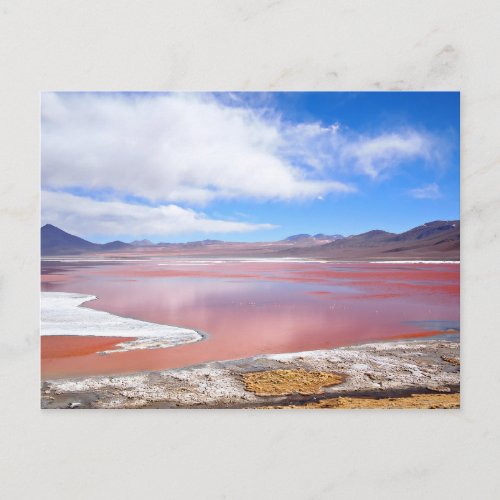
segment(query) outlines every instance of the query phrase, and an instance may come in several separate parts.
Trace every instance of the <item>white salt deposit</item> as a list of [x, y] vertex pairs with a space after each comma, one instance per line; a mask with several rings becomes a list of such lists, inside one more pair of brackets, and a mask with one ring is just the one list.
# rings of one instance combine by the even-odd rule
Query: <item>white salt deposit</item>
[[41, 335], [64, 335], [118, 337], [131, 337], [136, 340], [123, 342], [117, 345], [113, 352], [140, 349], [164, 348], [186, 343], [196, 342], [203, 338], [201, 334], [194, 330], [180, 327], [163, 325], [119, 316], [102, 311], [98, 311], [84, 307], [79, 307], [84, 303], [96, 299], [96, 296], [72, 293], [53, 292], [41, 292]]
[[220, 260], [196, 260], [192, 259], [188, 260], [172, 260], [169, 262], [158, 263], [159, 266], [178, 265], [204, 265], [217, 264], [232, 263], [230, 264], [239, 263], [311, 263], [327, 263], [330, 261], [314, 259], [300, 259], [288, 257], [278, 258], [232, 258], [228, 257]]
[[424, 260], [408, 260], [404, 261], [371, 261], [368, 263], [375, 264], [460, 264], [460, 261], [446, 261], [444, 260], [440, 261], [434, 260], [436, 261]]

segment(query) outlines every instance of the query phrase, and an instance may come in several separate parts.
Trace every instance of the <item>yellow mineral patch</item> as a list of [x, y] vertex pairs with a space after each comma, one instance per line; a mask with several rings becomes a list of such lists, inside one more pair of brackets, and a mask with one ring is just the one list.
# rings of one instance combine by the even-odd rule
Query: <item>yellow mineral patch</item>
[[316, 402], [307, 403], [303, 405], [275, 406], [271, 406], [266, 408], [280, 408], [285, 409], [289, 408], [308, 409], [333, 408], [346, 409], [370, 409], [374, 408], [387, 409], [445, 409], [460, 408], [460, 394], [456, 393], [452, 394], [414, 394], [408, 397], [373, 399], [375, 398], [349, 397], [341, 397], [323, 400]]
[[261, 396], [270, 396], [287, 395], [296, 393], [304, 395], [320, 394], [322, 387], [339, 384], [343, 381], [343, 377], [337, 374], [329, 372], [316, 372], [299, 369], [291, 370], [282, 369], [276, 370], [248, 373], [244, 374], [245, 389]]

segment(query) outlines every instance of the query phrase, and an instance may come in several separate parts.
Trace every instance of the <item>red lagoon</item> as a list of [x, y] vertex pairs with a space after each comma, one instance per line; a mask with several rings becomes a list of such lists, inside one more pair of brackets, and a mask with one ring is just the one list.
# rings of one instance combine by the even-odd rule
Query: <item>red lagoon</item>
[[135, 262], [42, 262], [42, 290], [72, 292], [94, 295], [99, 299], [88, 303], [87, 307], [150, 322], [187, 327], [207, 333], [207, 337], [199, 342], [169, 348], [120, 352], [104, 356], [96, 354], [124, 340], [123, 338], [70, 336], [41, 337], [42, 378], [107, 374], [120, 374], [182, 367], [217, 360], [239, 359], [257, 355], [322, 349], [380, 340], [428, 336], [458, 332], [459, 316], [459, 264], [294, 262], [278, 261], [216, 261], [149, 259]]

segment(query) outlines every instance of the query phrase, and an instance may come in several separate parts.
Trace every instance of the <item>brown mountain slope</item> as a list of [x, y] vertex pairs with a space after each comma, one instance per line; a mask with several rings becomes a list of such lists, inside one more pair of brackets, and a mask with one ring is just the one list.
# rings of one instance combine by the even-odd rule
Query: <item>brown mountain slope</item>
[[71, 255], [89, 253], [103, 253], [135, 256], [139, 255], [153, 256], [214, 257], [266, 258], [273, 257], [319, 258], [323, 259], [360, 261], [365, 260], [460, 260], [460, 221], [455, 221], [433, 221], [399, 234], [376, 230], [331, 241], [323, 242], [320, 238], [303, 235], [282, 241], [272, 242], [239, 243], [214, 240], [185, 243], [163, 243], [144, 246], [136, 246], [120, 242], [113, 242], [106, 244], [94, 244], [49, 225], [42, 227], [42, 255]]
[[433, 260], [460, 260], [460, 221], [434, 221], [422, 225], [400, 234], [395, 234], [377, 230], [349, 237], [313, 248], [302, 248], [290, 249], [290, 253], [296, 256], [302, 256], [350, 260], [370, 259], [377, 260], [412, 260], [416, 259]]

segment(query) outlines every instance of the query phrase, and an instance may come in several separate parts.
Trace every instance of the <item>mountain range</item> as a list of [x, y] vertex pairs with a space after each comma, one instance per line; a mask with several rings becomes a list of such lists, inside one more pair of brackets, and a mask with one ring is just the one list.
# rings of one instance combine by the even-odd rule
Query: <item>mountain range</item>
[[184, 243], [161, 243], [155, 244], [148, 240], [137, 240], [130, 243], [115, 241], [103, 244], [93, 243], [64, 231], [50, 224], [44, 225], [41, 229], [41, 255], [46, 256], [76, 255], [101, 253], [106, 254], [135, 255], [139, 254], [152, 255], [212, 256], [223, 257], [299, 257], [347, 260], [460, 260], [460, 220], [429, 222], [401, 233], [392, 233], [380, 230], [373, 230], [361, 234], [348, 236], [319, 234], [300, 234], [291, 236], [281, 241], [248, 243], [226, 242], [219, 240], [207, 240]]

